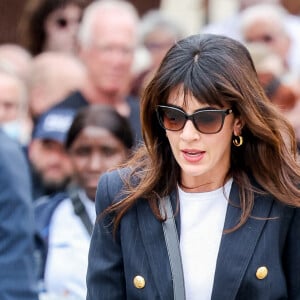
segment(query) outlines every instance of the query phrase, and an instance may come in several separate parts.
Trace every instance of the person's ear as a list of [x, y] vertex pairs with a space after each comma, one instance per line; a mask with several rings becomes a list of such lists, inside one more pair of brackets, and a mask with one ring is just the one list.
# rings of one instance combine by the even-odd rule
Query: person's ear
[[242, 119], [240, 117], [236, 117], [234, 121], [233, 132], [234, 135], [237, 136], [241, 135], [242, 131], [243, 126], [244, 128], [244, 123]]

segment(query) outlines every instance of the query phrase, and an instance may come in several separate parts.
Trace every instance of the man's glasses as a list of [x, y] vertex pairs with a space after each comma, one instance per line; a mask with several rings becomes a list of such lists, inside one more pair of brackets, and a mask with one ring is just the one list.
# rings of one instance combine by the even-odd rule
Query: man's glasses
[[261, 42], [267, 44], [273, 43], [274, 41], [274, 36], [273, 36], [270, 34], [263, 34], [263, 35], [253, 38], [249, 38], [245, 40], [249, 43], [257, 42]]
[[158, 105], [156, 109], [158, 119], [160, 124], [164, 129], [172, 131], [178, 131], [183, 129], [187, 121], [187, 120], [191, 120], [198, 131], [204, 134], [214, 134], [220, 132], [224, 124], [224, 120], [227, 115], [232, 113], [232, 109], [201, 109], [197, 111], [190, 115], [186, 114], [186, 112], [179, 108], [163, 105]]

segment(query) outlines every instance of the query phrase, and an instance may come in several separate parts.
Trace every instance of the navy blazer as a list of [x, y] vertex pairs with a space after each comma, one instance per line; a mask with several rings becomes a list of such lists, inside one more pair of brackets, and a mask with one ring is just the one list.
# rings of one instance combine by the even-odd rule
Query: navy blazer
[[[270, 196], [262, 195], [256, 195], [252, 215], [244, 226], [234, 232], [223, 235], [218, 255], [211, 300], [231, 300], [235, 299], [252, 300], [300, 299], [300, 209], [291, 208], [283, 205]], [[162, 225], [154, 216], [146, 200], [140, 199], [128, 213], [122, 218], [117, 235], [113, 239], [111, 223], [108, 218], [98, 219], [95, 224], [90, 247], [87, 280], [88, 291], [86, 300], [119, 300], [123, 299], [134, 300], [169, 300], [173, 299], [172, 279], [169, 261], [163, 233]], [[98, 216], [112, 202], [121, 200], [120, 191], [123, 185], [118, 170], [102, 175], [99, 183], [96, 199], [96, 210]], [[241, 211], [234, 203], [239, 204], [239, 190], [237, 184], [233, 183], [230, 195], [230, 200], [233, 204], [229, 204], [227, 209], [224, 228], [231, 228], [238, 222]], [[141, 290], [135, 287], [133, 280], [138, 274], [145, 279], [145, 286]], [[266, 267], [268, 271], [265, 278], [259, 279], [256, 273], [260, 267]], [[177, 229], [180, 234], [180, 215], [176, 219]], [[175, 193], [171, 197], [173, 208], [176, 200]]]
[[34, 226], [33, 211], [31, 195], [30, 177], [27, 162], [20, 146], [8, 137], [0, 130], [0, 300], [38, 300], [35, 272], [33, 238]]

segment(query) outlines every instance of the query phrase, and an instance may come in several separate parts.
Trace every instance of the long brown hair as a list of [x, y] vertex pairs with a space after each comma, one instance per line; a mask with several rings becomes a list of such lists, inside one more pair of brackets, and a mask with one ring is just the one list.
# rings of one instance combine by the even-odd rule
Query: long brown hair
[[[122, 217], [131, 206], [141, 197], [147, 200], [157, 218], [161, 219], [158, 208], [158, 198], [172, 193], [180, 179], [180, 169], [173, 155], [165, 132], [159, 125], [155, 110], [157, 105], [166, 103], [171, 90], [182, 84], [186, 95], [191, 93], [200, 102], [204, 102], [210, 105], [228, 106], [232, 108], [235, 116], [239, 116], [244, 123], [242, 134], [245, 143], [240, 147], [231, 146], [231, 165], [228, 173], [240, 187], [240, 205], [242, 212], [240, 221], [234, 229], [240, 228], [250, 216], [254, 202], [254, 192], [269, 193], [286, 205], [300, 206], [300, 192], [298, 188], [300, 181], [300, 168], [297, 162], [297, 155], [295, 134], [291, 126], [267, 98], [258, 80], [254, 65], [247, 49], [240, 43], [230, 38], [216, 35], [202, 34], [188, 37], [180, 41], [171, 48], [164, 59], [157, 73], [146, 89], [141, 102], [141, 114], [142, 128], [145, 145], [138, 149], [134, 157], [126, 164], [131, 171], [129, 176], [125, 177], [124, 200], [109, 207], [107, 212], [115, 212], [114, 225], [116, 229]], [[253, 189], [252, 180], [256, 181], [261, 189]]]

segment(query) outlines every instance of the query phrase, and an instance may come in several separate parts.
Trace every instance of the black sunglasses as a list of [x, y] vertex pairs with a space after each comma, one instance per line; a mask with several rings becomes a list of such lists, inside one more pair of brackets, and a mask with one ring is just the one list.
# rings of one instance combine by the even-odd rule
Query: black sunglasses
[[63, 29], [67, 27], [73, 22], [74, 23], [78, 23], [78, 25], [81, 21], [80, 19], [78, 20], [69, 20], [63, 17], [60, 17], [55, 20], [56, 24], [59, 28]]
[[217, 133], [222, 130], [223, 125], [225, 117], [233, 112], [232, 109], [206, 109], [208, 108], [198, 110], [189, 116], [186, 112], [179, 108], [163, 105], [157, 105], [156, 111], [158, 119], [160, 124], [165, 130], [176, 131], [182, 130], [186, 124], [187, 120], [191, 120], [198, 131], [204, 134], [213, 134]]

